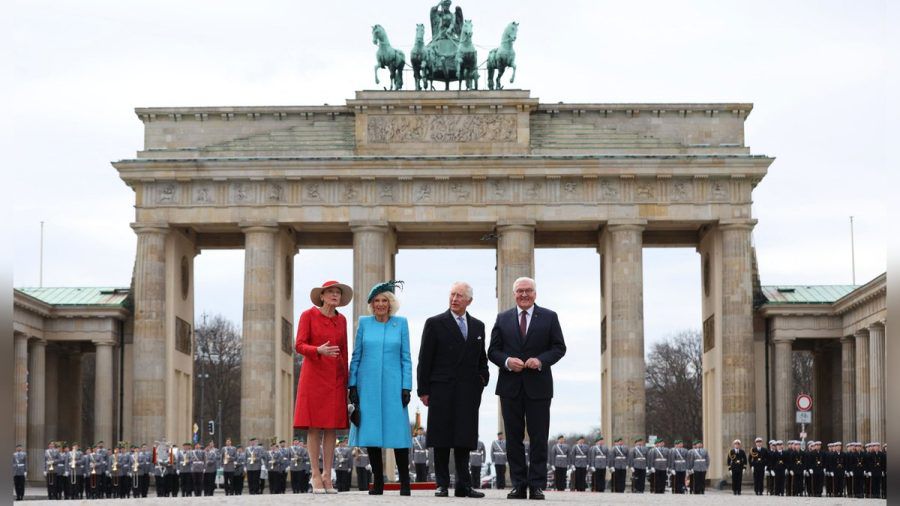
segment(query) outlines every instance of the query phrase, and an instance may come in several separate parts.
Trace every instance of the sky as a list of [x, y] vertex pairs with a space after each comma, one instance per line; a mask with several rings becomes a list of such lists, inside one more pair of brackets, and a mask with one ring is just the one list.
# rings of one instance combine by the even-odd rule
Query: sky
[[[754, 192], [754, 216], [760, 221], [753, 234], [763, 284], [847, 284], [852, 282], [850, 216], [854, 217], [856, 282], [860, 285], [885, 271], [888, 222], [886, 39], [886, 2], [582, 1], [456, 2], [474, 22], [474, 41], [482, 60], [510, 21], [519, 21], [516, 84], [544, 102], [752, 102], [755, 108], [746, 121], [746, 143], [753, 153], [776, 157], [766, 176]], [[374, 89], [371, 24], [383, 24], [394, 46], [409, 52], [416, 23], [427, 23], [430, 1], [357, 2], [99, 1], [60, 2], [13, 0], [0, 26], [10, 41], [3, 53], [13, 78], [0, 80], [0, 92], [7, 99], [0, 140], [13, 183], [11, 195], [14, 287], [39, 285], [41, 221], [44, 225], [43, 286], [127, 286], [132, 275], [136, 239], [132, 230], [134, 194], [118, 177], [110, 161], [131, 158], [142, 146], [143, 130], [133, 108], [153, 106], [290, 105], [341, 104], [362, 89]], [[545, 250], [536, 250], [537, 302], [559, 312], [570, 353], [555, 367], [556, 393], [552, 408], [551, 433], [586, 432], [600, 423], [599, 342], [599, 256], [593, 249]], [[424, 318], [445, 310], [450, 282], [465, 278], [476, 290], [470, 312], [491, 327], [498, 309], [494, 291], [494, 256], [491, 250], [401, 250], [397, 257], [397, 277], [406, 281], [402, 313], [409, 318], [415, 355]], [[646, 349], [682, 329], [700, 329], [700, 260], [694, 249], [644, 249], [644, 304]], [[243, 251], [204, 251], [195, 259], [196, 315], [220, 313], [241, 324]], [[296, 316], [310, 305], [304, 293], [328, 278], [352, 282], [351, 250], [304, 250], [295, 258]], [[496, 432], [497, 416], [494, 377], [483, 398], [479, 430], [486, 441]]]

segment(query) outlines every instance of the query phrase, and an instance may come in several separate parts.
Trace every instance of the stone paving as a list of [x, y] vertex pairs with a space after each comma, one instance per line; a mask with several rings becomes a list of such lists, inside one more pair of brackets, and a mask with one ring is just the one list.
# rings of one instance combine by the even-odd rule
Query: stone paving
[[[508, 506], [517, 502], [506, 500], [507, 491], [487, 490], [485, 499], [435, 498], [432, 491], [413, 491], [411, 498], [400, 497], [397, 492], [387, 492], [382, 496], [370, 496], [364, 492], [352, 491], [335, 495], [289, 494], [273, 496], [267, 494], [255, 496], [231, 496], [217, 495], [212, 497], [170, 498], [149, 497], [145, 499], [132, 499], [92, 501], [80, 501], [76, 503], [89, 503], [105, 505], [168, 505], [179, 504], [202, 505], [219, 504], [249, 506], [256, 505], [318, 504], [322, 505], [371, 504], [399, 505], [405, 502], [413, 506], [428, 504], [451, 506], [464, 504], [485, 506], [491, 504]], [[884, 500], [869, 499], [827, 498], [757, 497], [752, 494], [736, 496], [724, 491], [708, 490], [705, 496], [635, 494], [585, 493], [546, 491], [546, 503], [554, 504], [589, 505], [645, 505], [662, 503], [668, 505], [694, 505], [698, 504], [721, 505], [727, 501], [730, 506], [742, 504], [769, 505], [820, 505], [825, 506], [859, 504], [887, 504]], [[29, 487], [26, 497], [30, 504], [58, 505], [62, 503], [37, 499], [41, 489]], [[72, 504], [77, 502], [69, 501], [64, 504]]]

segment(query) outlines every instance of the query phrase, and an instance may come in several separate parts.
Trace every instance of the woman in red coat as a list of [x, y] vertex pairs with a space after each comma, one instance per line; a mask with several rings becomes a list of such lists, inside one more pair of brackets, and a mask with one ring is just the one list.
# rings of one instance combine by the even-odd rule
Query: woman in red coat
[[[332, 459], [335, 443], [335, 430], [348, 428], [347, 397], [348, 366], [347, 325], [345, 317], [337, 312], [335, 308], [347, 305], [352, 297], [352, 290], [349, 286], [333, 281], [327, 281], [320, 287], [313, 288], [310, 297], [315, 306], [302, 313], [299, 321], [295, 349], [304, 357], [301, 368], [293, 425], [295, 429], [308, 429], [308, 446], [312, 468], [312, 479], [313, 493], [336, 493], [331, 480]], [[318, 468], [320, 442], [323, 446], [323, 473]]]

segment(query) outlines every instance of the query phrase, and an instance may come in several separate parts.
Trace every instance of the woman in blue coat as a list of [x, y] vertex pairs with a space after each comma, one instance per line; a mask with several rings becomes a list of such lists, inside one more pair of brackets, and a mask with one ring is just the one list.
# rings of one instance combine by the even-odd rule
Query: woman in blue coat
[[359, 407], [359, 425], [351, 424], [350, 446], [367, 447], [374, 480], [374, 488], [368, 493], [375, 495], [383, 495], [384, 477], [381, 454], [381, 448], [393, 448], [399, 474], [401, 495], [410, 495], [409, 456], [411, 437], [407, 408], [412, 384], [412, 370], [407, 319], [395, 315], [400, 306], [393, 292], [399, 282], [390, 281], [374, 286], [368, 296], [369, 312], [374, 316], [360, 317], [349, 370], [349, 394], [351, 403]]

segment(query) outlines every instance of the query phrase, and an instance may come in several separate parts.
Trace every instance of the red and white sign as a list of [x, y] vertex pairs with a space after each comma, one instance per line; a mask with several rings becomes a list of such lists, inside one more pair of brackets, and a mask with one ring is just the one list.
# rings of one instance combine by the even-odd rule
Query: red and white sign
[[807, 394], [798, 394], [796, 401], [796, 406], [799, 411], [810, 411], [812, 408], [812, 404], [813, 404], [811, 396]]

